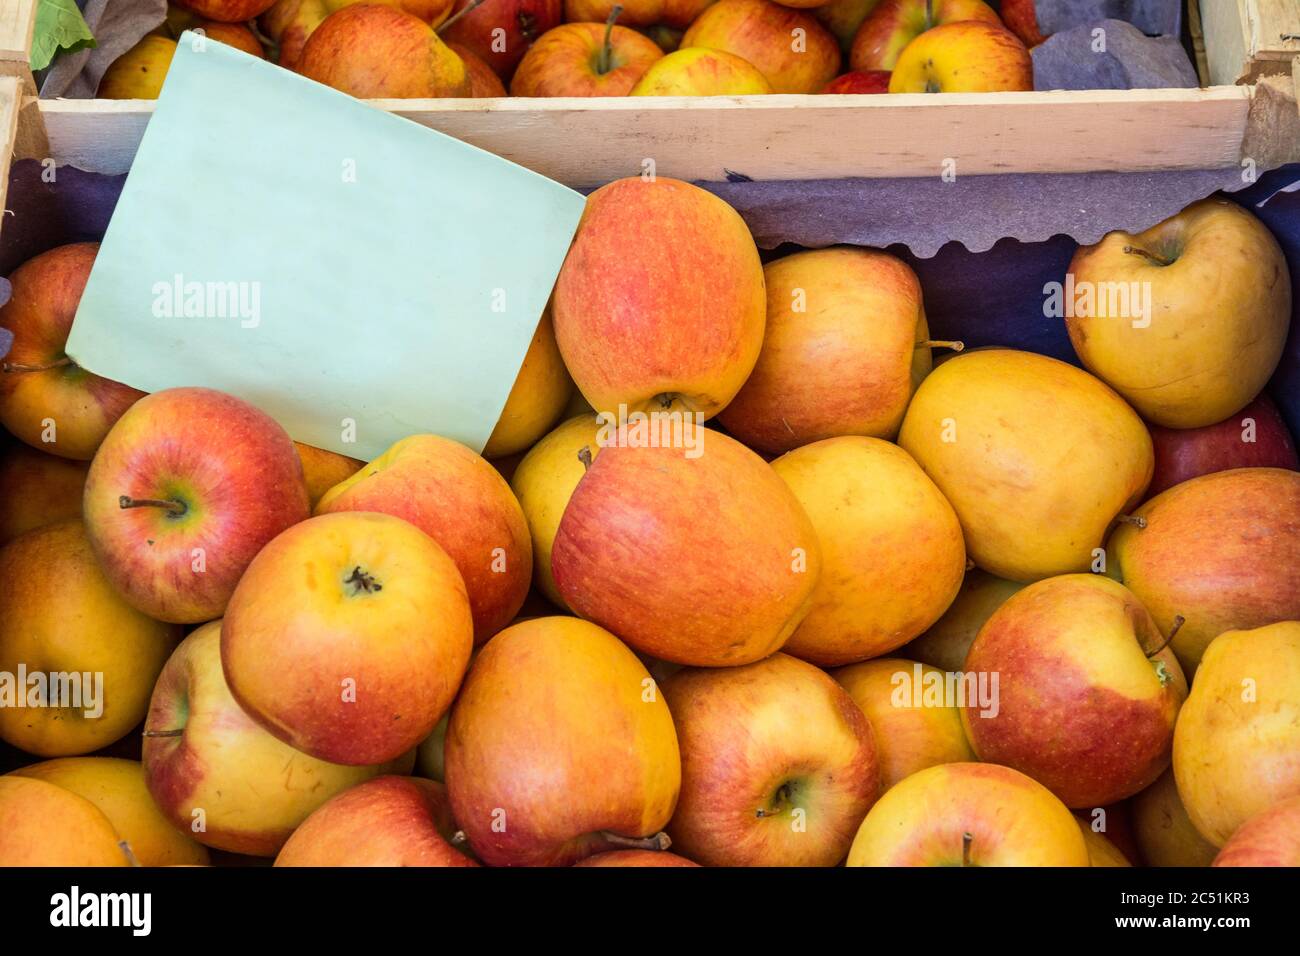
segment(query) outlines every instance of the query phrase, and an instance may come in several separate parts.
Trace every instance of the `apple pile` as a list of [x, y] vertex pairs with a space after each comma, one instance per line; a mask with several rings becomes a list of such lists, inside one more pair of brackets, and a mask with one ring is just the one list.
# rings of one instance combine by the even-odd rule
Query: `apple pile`
[[[1013, 348], [972, 349], [931, 339], [918, 276], [887, 252], [840, 246], [763, 261], [740, 215], [713, 194], [677, 180], [621, 179], [594, 192], [484, 456], [438, 435], [412, 434], [369, 463], [295, 443], [277, 422], [243, 399], [190, 386], [146, 395], [78, 368], [63, 350], [97, 247], [89, 242], [53, 248], [17, 268], [0, 324], [15, 336], [0, 377], [0, 418], [11, 442], [0, 462], [0, 739], [29, 757], [0, 781], [0, 864], [195, 865], [221, 850], [293, 866], [1190, 865], [1300, 865], [1300, 462], [1284, 421], [1262, 391], [1280, 357], [1293, 307], [1286, 262], [1268, 229], [1237, 204], [1211, 197], [1141, 234], [1113, 233], [1075, 255], [1065, 283], [1076, 295], [1063, 319], [1084, 368]], [[31, 674], [100, 675], [98, 706], [30, 699]]]
[[780, 93], [896, 93], [1020, 91], [1034, 89], [1029, 47], [1040, 42], [1032, 0], [1001, 0], [1002, 15], [980, 0], [177, 0], [165, 23], [108, 68], [97, 94], [103, 98], [156, 98], [182, 31], [194, 29], [317, 81], [362, 98], [520, 97], [699, 96]]

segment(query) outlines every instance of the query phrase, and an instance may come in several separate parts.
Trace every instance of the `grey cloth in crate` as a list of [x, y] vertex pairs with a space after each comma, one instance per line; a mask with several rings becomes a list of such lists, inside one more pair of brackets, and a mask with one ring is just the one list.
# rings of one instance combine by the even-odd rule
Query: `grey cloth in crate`
[[96, 39], [97, 47], [57, 57], [46, 72], [40, 87], [41, 97], [94, 98], [101, 77], [112, 62], [135, 45], [147, 34], [165, 20], [167, 12], [167, 0], [79, 0], [86, 21]]
[[1091, 24], [1104, 19], [1118, 19], [1130, 22], [1145, 34], [1178, 36], [1181, 30], [1182, 0], [1036, 0], [1035, 9], [1040, 30], [1046, 35], [1065, 31], [1077, 26]]
[[1035, 90], [1144, 89], [1179, 87], [1194, 88], [1200, 84], [1195, 70], [1179, 40], [1173, 36], [1150, 37], [1123, 20], [1108, 19], [1054, 34], [1032, 50]]

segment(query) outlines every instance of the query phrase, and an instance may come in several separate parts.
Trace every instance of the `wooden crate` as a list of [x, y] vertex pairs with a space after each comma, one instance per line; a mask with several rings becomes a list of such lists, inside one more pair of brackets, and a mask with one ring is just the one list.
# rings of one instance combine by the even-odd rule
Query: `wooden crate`
[[1194, 0], [1197, 4], [1204, 40], [1210, 83], [1217, 85], [1250, 84], [1265, 76], [1292, 74], [1293, 63], [1300, 54], [1300, 0]]

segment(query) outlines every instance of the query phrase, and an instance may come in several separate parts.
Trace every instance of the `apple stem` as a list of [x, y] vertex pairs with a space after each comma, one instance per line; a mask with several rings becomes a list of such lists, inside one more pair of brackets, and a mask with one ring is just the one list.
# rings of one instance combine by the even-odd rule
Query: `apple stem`
[[1169, 646], [1176, 635], [1185, 622], [1185, 618], [1181, 615], [1176, 615], [1173, 620], [1171, 629], [1169, 635], [1161, 645], [1154, 651], [1146, 655], [1149, 660], [1165, 650]]
[[1147, 250], [1131, 245], [1125, 245], [1122, 251], [1126, 254], [1137, 255], [1161, 266], [1170, 266], [1174, 261], [1165, 259]]
[[122, 494], [119, 498], [119, 508], [124, 509], [143, 507], [154, 507], [164, 509], [175, 515], [185, 514], [187, 507], [184, 502], [173, 499], [137, 499]]
[[926, 18], [925, 23], [925, 30], [930, 30], [933, 25], [933, 0], [926, 0], [925, 7], [925, 14]]
[[955, 340], [927, 340], [918, 344], [918, 347], [939, 348], [948, 349], [955, 352], [963, 352], [965, 347], [964, 342]]
[[73, 364], [72, 358], [64, 356], [49, 363], [37, 364], [28, 364], [5, 362], [0, 366], [4, 373], [25, 372], [36, 372], [69, 366]]
[[451, 837], [449, 841], [452, 845], [457, 847], [465, 845], [467, 842], [467, 836], [463, 830], [457, 830]]
[[1147, 521], [1145, 517], [1138, 515], [1119, 515], [1116, 520], [1120, 522], [1133, 525], [1139, 529], [1145, 529], [1147, 526]]
[[142, 736], [146, 738], [177, 737], [183, 735], [185, 729], [181, 728], [163, 730], [159, 731], [153, 730], [147, 730], [143, 731]]
[[616, 846], [637, 849], [659, 851], [666, 851], [671, 845], [671, 840], [667, 834], [662, 831], [646, 838], [630, 838], [608, 831], [601, 831], [600, 836], [607, 842]]
[[611, 10], [605, 24], [605, 31], [603, 43], [598, 57], [597, 70], [598, 74], [605, 75], [611, 69], [612, 51], [612, 30], [616, 21], [623, 11], [623, 7], [616, 4]]
[[118, 846], [126, 858], [129, 866], [138, 868], [143, 866], [134, 853], [127, 840], [120, 840]]
[[593, 462], [593, 456], [589, 446], [584, 446], [578, 451], [577, 456], [584, 466], [584, 471], [589, 470]]
[[461, 10], [450, 17], [439, 26], [435, 32], [440, 36], [452, 25], [482, 4], [486, 0], [471, 0], [473, 1]]
[[973, 865], [970, 858], [970, 854], [973, 841], [973, 835], [968, 832], [964, 832], [962, 839], [962, 867], [969, 867]]

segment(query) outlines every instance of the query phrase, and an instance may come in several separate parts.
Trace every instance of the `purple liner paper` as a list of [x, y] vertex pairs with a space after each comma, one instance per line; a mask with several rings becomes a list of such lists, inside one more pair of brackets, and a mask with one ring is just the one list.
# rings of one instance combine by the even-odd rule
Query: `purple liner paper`
[[[1035, 90], [1194, 88], [1199, 85], [1195, 69], [1178, 39], [1173, 36], [1149, 37], [1126, 21], [1112, 19], [1099, 21], [1054, 34], [1032, 51]], [[1094, 52], [1094, 29], [1104, 30], [1104, 52]]]
[[[1148, 35], [1180, 35], [1183, 0], [1036, 0], [1035, 9], [1040, 31], [1046, 35], [1065, 31], [1077, 26], [1107, 19], [1126, 20]], [[1234, 0], [1220, 0], [1220, 2], [1234, 2]]]

